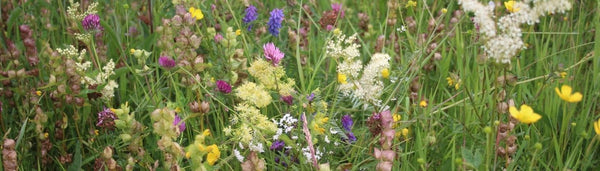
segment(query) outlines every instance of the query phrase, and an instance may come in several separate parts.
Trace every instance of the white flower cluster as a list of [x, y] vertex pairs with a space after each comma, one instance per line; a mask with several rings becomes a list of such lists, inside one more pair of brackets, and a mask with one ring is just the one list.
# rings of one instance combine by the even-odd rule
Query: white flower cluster
[[264, 152], [264, 148], [262, 143], [258, 142], [254, 143], [256, 142], [252, 141], [249, 144], [249, 148], [252, 152], [253, 151], [257, 152], [262, 153]]
[[274, 136], [273, 135], [273, 140], [277, 140], [281, 134], [291, 132], [294, 127], [295, 129], [295, 124], [298, 120], [292, 116], [288, 113], [289, 114], [285, 114], [279, 121], [274, 121], [276, 120], [272, 119], [272, 122], [276, 124], [278, 127], [278, 128]]
[[[571, 9], [571, 3], [566, 0], [525, 0], [522, 2], [514, 2], [511, 13], [500, 17], [497, 22], [494, 20], [493, 11], [495, 7], [492, 2], [486, 6], [475, 0], [459, 0], [459, 3], [465, 11], [469, 11], [475, 13], [474, 22], [479, 26], [479, 30], [483, 35], [485, 43], [483, 47], [488, 57], [495, 59], [497, 63], [510, 63], [511, 58], [521, 49], [525, 48], [524, 43], [521, 38], [522, 33], [520, 25], [525, 23], [531, 25], [539, 22], [539, 18], [548, 14], [552, 14], [558, 12], [563, 13], [567, 10]], [[534, 4], [531, 6], [528, 4]]]
[[342, 60], [338, 67], [338, 71], [354, 78], [358, 77], [359, 73], [362, 68], [362, 63], [356, 58], [360, 56], [359, 47], [360, 49], [360, 45], [353, 42], [357, 39], [357, 35], [355, 34], [347, 38], [345, 35], [340, 32], [335, 38], [331, 40], [327, 43], [326, 52], [327, 55], [336, 59], [337, 60]]
[[88, 15], [91, 14], [96, 14], [97, 12], [96, 8], [98, 5], [98, 3], [96, 2], [91, 3], [88, 7], [88, 8], [85, 12], [81, 13], [78, 10], [80, 6], [79, 2], [73, 2], [73, 0], [71, 0], [69, 1], [71, 5], [67, 8], [67, 15], [71, 20], [76, 21], [80, 21]]
[[240, 152], [236, 149], [234, 149], [233, 152], [235, 156], [238, 161], [243, 162], [244, 160], [244, 156], [242, 156]]
[[[310, 152], [310, 148], [308, 147], [309, 146], [305, 147], [301, 149], [304, 156], [305, 158], [306, 156], [306, 162], [308, 162], [312, 161], [312, 156]], [[315, 150], [315, 157], [317, 161], [322, 158], [323, 153], [317, 148]]]

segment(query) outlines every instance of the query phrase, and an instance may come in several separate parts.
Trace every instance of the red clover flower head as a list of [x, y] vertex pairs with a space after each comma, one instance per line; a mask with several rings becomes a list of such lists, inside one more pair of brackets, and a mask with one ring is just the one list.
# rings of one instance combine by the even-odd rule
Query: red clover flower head
[[167, 56], [162, 56], [160, 57], [158, 62], [160, 66], [165, 68], [168, 69], [175, 67], [176, 63], [173, 59]]
[[216, 82], [217, 90], [221, 92], [226, 93], [226, 94], [231, 92], [232, 87], [226, 82], [222, 80], [217, 80]]
[[102, 26], [100, 26], [100, 19], [98, 15], [96, 14], [89, 14], [81, 21], [84, 29], [89, 31], [92, 30], [102, 30]]

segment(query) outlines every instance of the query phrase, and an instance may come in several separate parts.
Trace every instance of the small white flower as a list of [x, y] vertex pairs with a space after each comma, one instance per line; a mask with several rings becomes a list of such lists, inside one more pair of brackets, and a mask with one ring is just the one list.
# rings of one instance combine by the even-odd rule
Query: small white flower
[[238, 161], [243, 162], [244, 160], [244, 155], [243, 157], [237, 149], [233, 149], [235, 150], [233, 151], [235, 156], [236, 157]]

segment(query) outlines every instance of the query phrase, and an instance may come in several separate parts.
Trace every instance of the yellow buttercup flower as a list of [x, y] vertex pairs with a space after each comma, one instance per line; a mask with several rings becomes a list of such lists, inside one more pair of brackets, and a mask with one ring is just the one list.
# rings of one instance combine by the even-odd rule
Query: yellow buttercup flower
[[189, 10], [189, 14], [190, 12], [191, 16], [197, 20], [199, 20], [203, 19], [204, 16], [201, 9], [197, 9], [193, 7], [190, 7]]
[[382, 77], [386, 79], [388, 79], [390, 75], [389, 69], [387, 68], [386, 68], [382, 70], [381, 73]]
[[577, 92], [576, 92], [572, 94], [572, 87], [571, 87], [567, 85], [563, 85], [560, 90], [556, 86], [555, 90], [559, 97], [564, 100], [571, 103], [575, 103], [581, 101], [583, 96], [582, 95], [581, 93]]
[[344, 84], [348, 83], [347, 82], [347, 76], [345, 74], [339, 73], [338, 72], [337, 78], [339, 83]]
[[240, 34], [241, 36], [241, 30], [239, 29], [237, 29], [235, 33], [235, 34], [239, 36]]
[[130, 54], [134, 54], [136, 50], [132, 48], [131, 50], [130, 48]]
[[342, 33], [340, 29], [338, 28], [337, 28], [333, 30], [333, 34], [338, 35], [340, 35]]
[[423, 100], [421, 101], [420, 101], [419, 105], [422, 107], [427, 107], [428, 105], [427, 101]]
[[41, 91], [37, 91], [35, 92], [37, 96], [41, 96], [42, 94], [42, 92]]
[[594, 129], [596, 133], [596, 134], [600, 135], [600, 118], [599, 120], [593, 123]]
[[517, 12], [521, 9], [518, 8], [514, 8], [515, 2], [514, 0], [509, 0], [511, 1], [504, 2], [505, 7], [506, 7], [509, 12]]
[[527, 105], [522, 105], [519, 112], [516, 107], [512, 106], [509, 109], [511, 116], [523, 123], [528, 124], [534, 123], [541, 119], [541, 115], [535, 113], [531, 107]]
[[186, 152], [185, 157], [189, 159], [191, 157], [191, 153], [190, 152]]

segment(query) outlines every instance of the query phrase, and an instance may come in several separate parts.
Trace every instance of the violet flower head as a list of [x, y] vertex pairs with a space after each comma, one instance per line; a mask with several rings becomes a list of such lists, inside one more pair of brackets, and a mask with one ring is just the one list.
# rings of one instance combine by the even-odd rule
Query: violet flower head
[[270, 145], [270, 150], [278, 151], [283, 149], [285, 145], [286, 144], [282, 141], [280, 140], [276, 140], [278, 141], [273, 142], [271, 146]]
[[282, 26], [282, 22], [284, 19], [284, 17], [283, 10], [277, 8], [270, 12], [270, 17], [268, 23], [268, 29], [270, 33], [274, 36], [278, 36], [280, 32], [279, 30]]
[[313, 94], [312, 92], [310, 95], [305, 98], [310, 102], [312, 102], [314, 100], [315, 96], [314, 92]]
[[350, 115], [344, 115], [341, 120], [343, 128], [347, 131], [351, 131], [352, 125], [353, 125], [353, 121]]
[[114, 119], [115, 121], [117, 118], [116, 114], [111, 110], [110, 109], [105, 107], [104, 110], [99, 112], [98, 115], [98, 121], [96, 125], [96, 126], [108, 129], [113, 129], [115, 125]]
[[216, 82], [217, 90], [223, 93], [226, 93], [227, 94], [231, 92], [232, 87], [226, 82], [222, 80], [217, 80]]
[[217, 43], [219, 43], [225, 38], [219, 33], [217, 33], [214, 37], [214, 41]]
[[265, 58], [270, 61], [271, 61], [274, 66], [278, 66], [281, 60], [284, 56], [284, 52], [283, 54], [273, 43], [268, 43], [263, 46], [263, 47]]
[[184, 121], [183, 123], [183, 121], [179, 115], [175, 115], [174, 122], [173, 120], [173, 125], [178, 126], [179, 130], [179, 133], [183, 132], [184, 130], [185, 132], [186, 126]]
[[344, 17], [345, 13], [342, 9], [342, 4], [340, 3], [333, 3], [335, 4], [331, 4], [331, 7], [334, 12], [338, 13], [339, 17], [342, 18]]
[[173, 59], [167, 56], [162, 56], [160, 57], [158, 62], [160, 66], [165, 68], [168, 69], [175, 67], [176, 63]]
[[100, 19], [98, 15], [96, 14], [89, 14], [81, 21], [84, 29], [89, 31], [92, 30], [102, 30], [102, 28], [100, 25]]
[[293, 103], [293, 96], [289, 95], [287, 96], [281, 96], [280, 99], [284, 102], [289, 105], [292, 105]]
[[250, 5], [246, 8], [245, 13], [245, 15], [243, 19], [241, 20], [245, 23], [243, 24], [248, 24], [253, 21], [257, 19], [257, 10], [255, 6], [251, 5]]
[[346, 133], [347, 138], [348, 137], [347, 141], [350, 142], [355, 142], [357, 139], [353, 133], [351, 132], [347, 132], [349, 133]]

